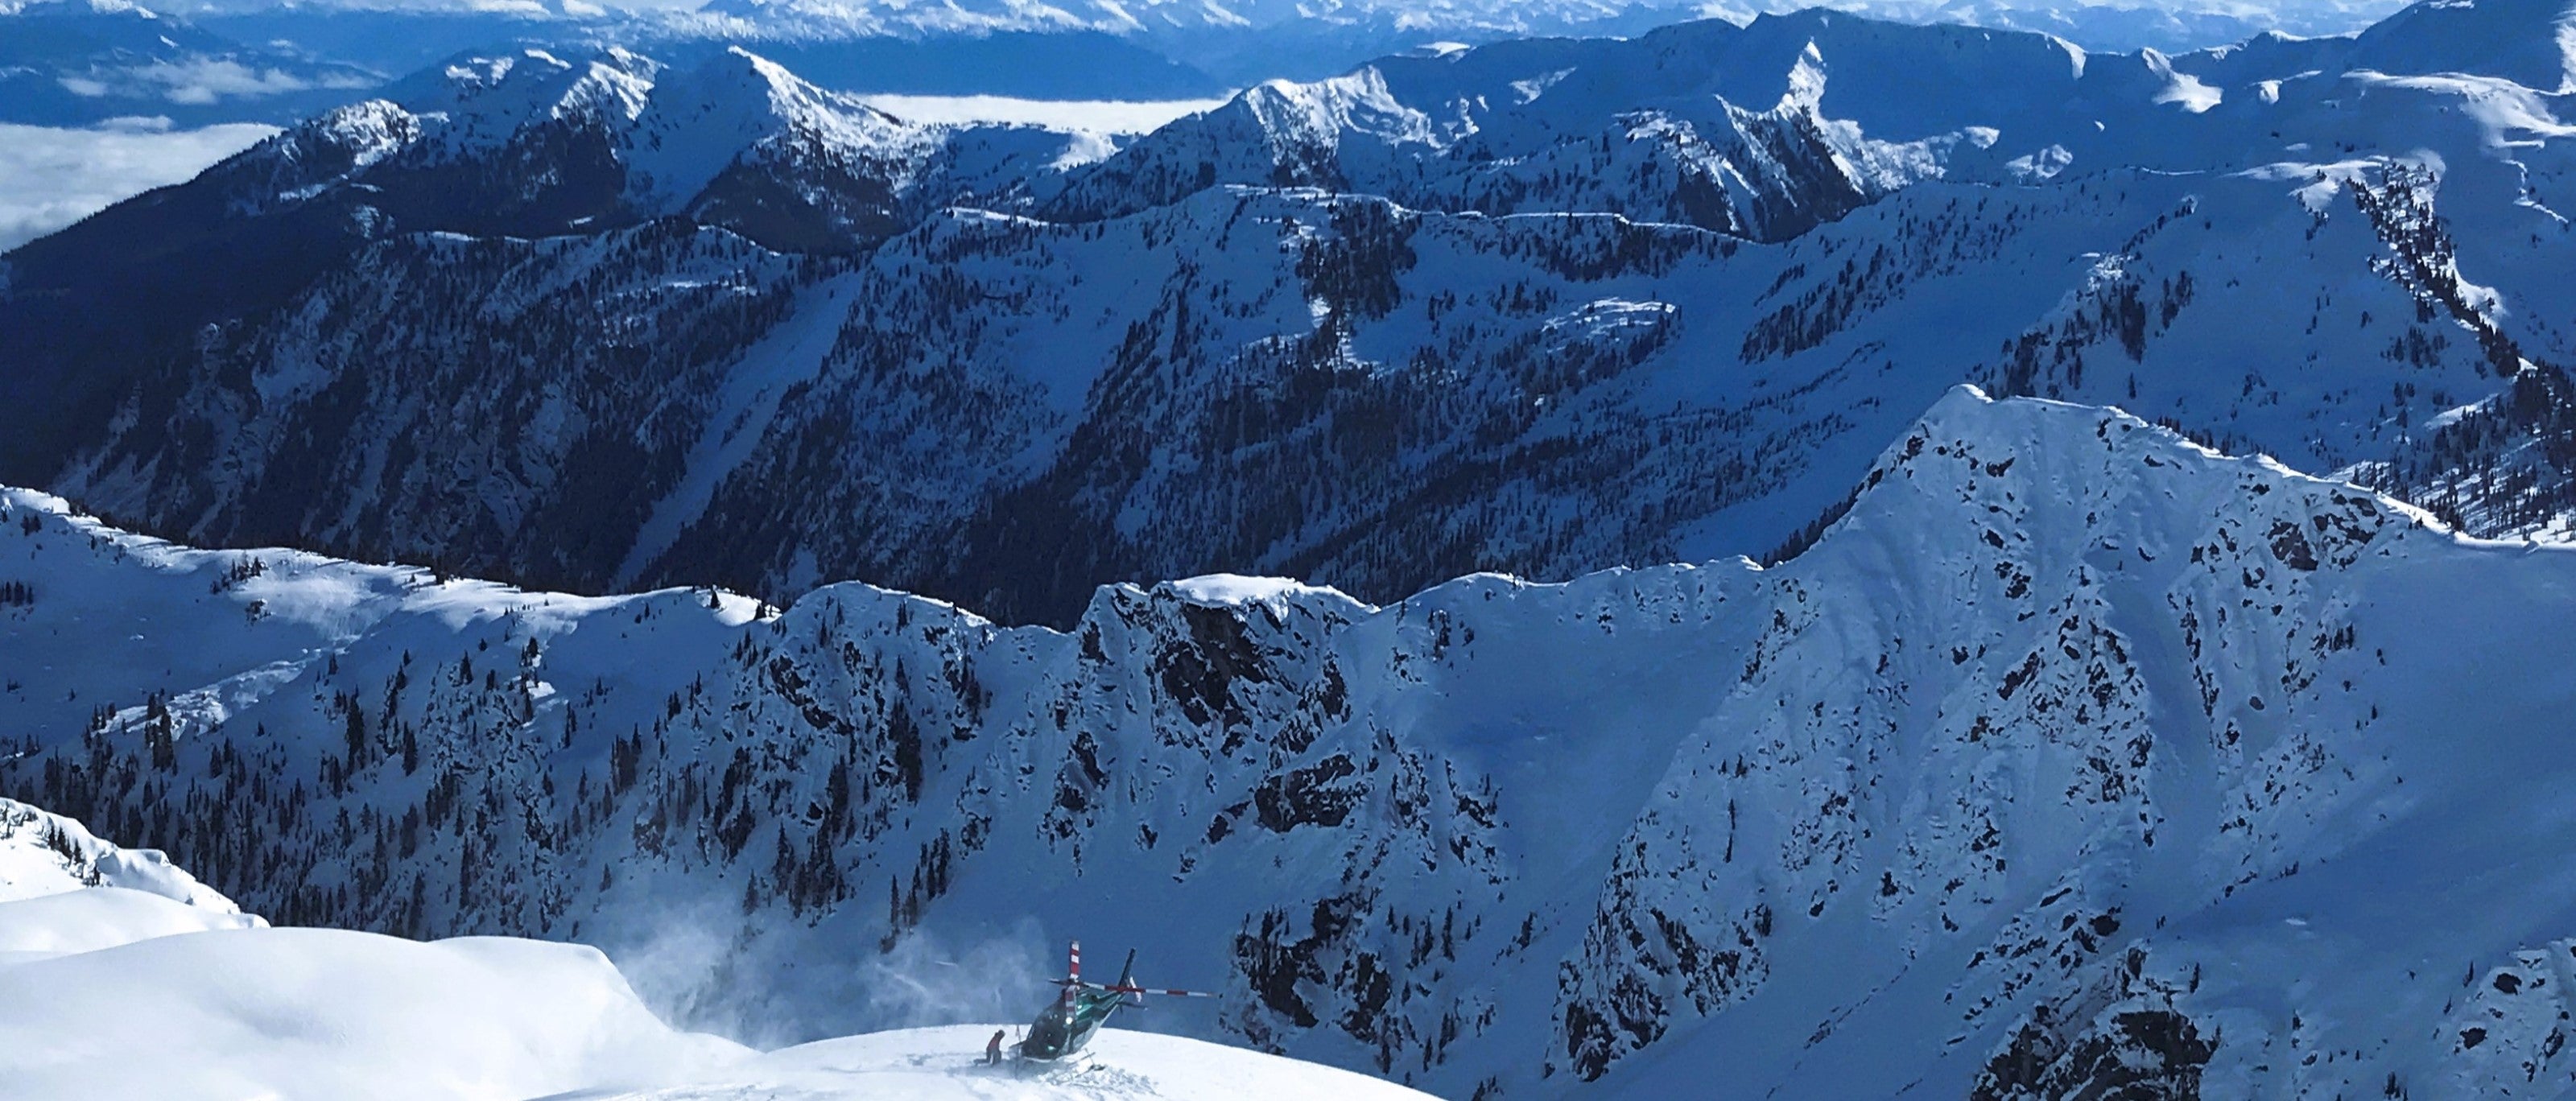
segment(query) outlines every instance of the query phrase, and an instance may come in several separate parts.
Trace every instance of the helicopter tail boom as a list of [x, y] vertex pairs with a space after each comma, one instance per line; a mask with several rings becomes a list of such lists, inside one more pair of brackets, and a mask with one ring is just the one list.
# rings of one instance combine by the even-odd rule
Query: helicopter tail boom
[[1132, 976], [1135, 953], [1131, 948], [1117, 982], [1105, 985], [1084, 980], [1081, 976], [1081, 959], [1079, 941], [1069, 942], [1067, 974], [1063, 977], [1052, 981], [1061, 988], [1060, 1004], [1067, 1012], [1075, 1008], [1078, 991], [1086, 989], [1105, 993], [1129, 995], [1137, 1005], [1143, 1004], [1143, 995], [1202, 998], [1220, 997], [1217, 993], [1170, 988], [1148, 988], [1135, 984]]

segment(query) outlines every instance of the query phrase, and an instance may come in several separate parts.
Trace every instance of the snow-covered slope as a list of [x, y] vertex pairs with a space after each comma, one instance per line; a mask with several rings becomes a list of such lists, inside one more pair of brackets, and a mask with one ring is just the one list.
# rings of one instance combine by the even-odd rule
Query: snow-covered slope
[[1357, 1101], [1425, 1101], [1425, 1094], [1360, 1074], [1185, 1038], [1109, 1027], [1070, 1065], [1041, 1068], [1028, 1064], [982, 1065], [983, 1045], [994, 1030], [1025, 1031], [1025, 1025], [970, 1024], [895, 1030], [805, 1044], [767, 1054], [682, 1084], [631, 1092], [599, 1091], [601, 1101], [750, 1101], [782, 1097], [831, 1101], [984, 1101], [996, 1098], [1030, 1101], [1305, 1101], [1321, 1097]]
[[[317, 201], [344, 187], [362, 189], [366, 202], [407, 229], [564, 233], [684, 213], [789, 251], [837, 251], [883, 235], [979, 186], [1009, 184], [970, 175], [1016, 155], [1036, 155], [1044, 165], [1101, 139], [1031, 128], [909, 125], [846, 95], [824, 91], [738, 46], [677, 69], [613, 46], [575, 61], [535, 48], [494, 56], [463, 56], [387, 88], [388, 96], [325, 116], [245, 155], [237, 174], [272, 165], [275, 191], [236, 186], [235, 202], [261, 207]], [[347, 144], [362, 136], [363, 153], [324, 157], [344, 174], [286, 183], [318, 150]]]
[[1924, 175], [1923, 157], [1888, 148], [1819, 115], [1817, 101], [1829, 85], [1813, 49], [1777, 60], [1777, 82], [1740, 78], [1750, 97], [1735, 102], [1715, 93], [1716, 75], [1763, 67], [1764, 61], [1729, 57], [1723, 45], [1740, 35], [1732, 24], [1708, 20], [1637, 41], [1543, 41], [1376, 62], [1347, 75], [1313, 83], [1269, 82], [1202, 116], [1178, 121], [1102, 162], [1075, 169], [1063, 191], [1037, 208], [1049, 216], [1077, 220], [1156, 207], [1217, 184], [1311, 186], [1386, 196], [1410, 206], [1502, 214], [1533, 211], [1603, 212], [1706, 227], [1766, 240], [1794, 236]]
[[2543, 93], [2563, 93], [2576, 90], [2570, 83], [2571, 55], [2576, 55], [2576, 6], [2561, 0], [2457, 0], [2413, 6], [2359, 34], [2349, 63], [2357, 67], [2395, 73], [2472, 73], [2501, 77]]
[[0, 799], [0, 999], [31, 1010], [0, 1018], [0, 1079], [12, 1099], [325, 1097], [519, 1098], [567, 1090], [684, 1080], [739, 1062], [750, 1053], [714, 1037], [674, 1034], [650, 1014], [599, 952], [577, 946], [482, 938], [420, 944], [381, 935], [318, 929], [272, 929], [169, 863], [159, 852], [119, 850], [71, 820]]
[[[1554, 586], [1472, 576], [1381, 608], [1309, 586], [1228, 579], [1100, 590], [1070, 631], [998, 626], [948, 605], [856, 585], [829, 586], [782, 610], [704, 590], [579, 599], [281, 552], [192, 552], [110, 530], [13, 490], [0, 556], [33, 597], [13, 610], [0, 719], [35, 742], [0, 770], [0, 787], [168, 849], [271, 916], [432, 935], [491, 931], [584, 938], [626, 961], [644, 993], [696, 1020], [781, 1040], [906, 1022], [909, 961], [1015, 959], [996, 974], [1042, 973], [1049, 943], [1142, 947], [1140, 975], [1224, 992], [1214, 1011], [1158, 1007], [1162, 1028], [1218, 1035], [1463, 1096], [2067, 1095], [2123, 1083], [2230, 1097], [2407, 1089], [2422, 1097], [2559, 1091], [2575, 1080], [2552, 1039], [2576, 915], [2564, 882], [2570, 641], [2542, 626], [2575, 615], [2576, 558], [2557, 548], [2464, 539], [2387, 497], [2200, 448], [2122, 413], [1955, 391], [1872, 462], [1838, 523], [1789, 561], [1617, 570]], [[949, 977], [948, 1004], [1034, 1005], [1035, 985]]]
[[93, 886], [155, 896], [218, 916], [239, 916], [239, 906], [172, 864], [163, 853], [153, 850], [127, 850], [95, 837], [80, 824], [12, 800], [0, 799], [0, 902], [14, 902]]
[[0, 1076], [20, 1098], [526, 1098], [578, 1089], [663, 1082], [742, 1055], [742, 1048], [712, 1037], [675, 1033], [655, 1019], [601, 954], [583, 947], [498, 938], [468, 938], [424, 944], [373, 934], [321, 929], [262, 929], [166, 936], [0, 968], [0, 997], [47, 1010], [0, 1020]]
[[179, 902], [162, 895], [126, 888], [101, 885], [66, 889], [40, 895], [0, 901], [0, 966], [105, 949], [158, 937], [222, 930], [264, 928], [266, 923], [257, 917]]
[[0, 476], [61, 491], [134, 524], [214, 545], [281, 543], [420, 561], [577, 591], [718, 581], [783, 602], [820, 580], [859, 576], [1022, 618], [1069, 624], [1099, 582], [1222, 571], [1297, 574], [1381, 601], [1478, 568], [1540, 576], [1781, 546], [1824, 515], [1910, 416], [1954, 384], [2123, 405], [2207, 439], [2366, 479], [2486, 535], [2564, 533], [2576, 493], [2564, 191], [2570, 148], [2548, 72], [2409, 25], [2466, 18], [2555, 42], [2558, 8], [2423, 8], [2358, 39], [2263, 39], [2195, 55], [2095, 55], [2042, 35], [1884, 23], [1826, 11], [1675, 26], [1630, 40], [1528, 40], [1384, 59], [1328, 81], [1268, 83], [1134, 141], [1037, 128], [906, 124], [737, 51], [674, 69], [625, 51], [470, 58], [219, 167], [12, 253], [0, 301], [0, 400], [47, 412], [0, 440]]
[[0, 999], [31, 1009], [0, 1020], [0, 1080], [12, 1101], [267, 1097], [295, 1101], [356, 1097], [514, 1100], [529, 1097], [749, 1099], [778, 1097], [1083, 1099], [1419, 1098], [1424, 1095], [1356, 1074], [1193, 1040], [1111, 1030], [1064, 1067], [981, 1066], [986, 1025], [963, 1025], [846, 1037], [762, 1055], [713, 1036], [674, 1032], [649, 1012], [602, 954], [582, 946], [480, 936], [427, 943], [336, 929], [271, 929], [151, 854], [125, 854], [69, 820], [0, 800], [0, 884]]

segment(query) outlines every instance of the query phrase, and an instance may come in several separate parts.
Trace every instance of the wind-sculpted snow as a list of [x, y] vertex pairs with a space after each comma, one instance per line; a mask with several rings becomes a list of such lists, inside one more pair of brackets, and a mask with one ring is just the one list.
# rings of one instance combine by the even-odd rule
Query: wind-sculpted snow
[[1476, 575], [1379, 607], [1323, 589], [1231, 578], [1099, 590], [1069, 631], [1000, 626], [951, 606], [858, 585], [829, 586], [784, 609], [706, 590], [578, 599], [280, 552], [193, 552], [112, 531], [31, 492], [8, 496], [12, 690], [0, 702], [21, 739], [0, 788], [164, 849], [269, 917], [427, 935], [491, 932], [583, 938], [628, 961], [643, 992], [697, 1022], [772, 1041], [923, 1021], [870, 1019], [867, 960], [904, 945], [1012, 938], [1140, 947], [1139, 976], [1224, 991], [1214, 1009], [1157, 1007], [1158, 1027], [1221, 1036], [1462, 1096], [1665, 1096], [1722, 1087], [1742, 1094], [2055, 1096], [2117, 1086], [2219, 1096], [2564, 1089], [2555, 1039], [2571, 910], [2563, 875], [2567, 642], [2532, 625], [2564, 618], [2576, 560], [2553, 549], [2467, 540], [2384, 496], [2206, 450], [2119, 412], [1957, 391], [1873, 462], [1841, 519], [1792, 559], [1616, 571], [1547, 586]]
[[652, 1015], [607, 958], [587, 946], [484, 937], [429, 942], [335, 929], [276, 929], [238, 910], [154, 853], [122, 851], [69, 819], [0, 799], [0, 998], [42, 1010], [0, 1019], [0, 1077], [13, 1101], [90, 1101], [97, 1098], [486, 1098], [502, 1101], [536, 1095], [711, 1100], [761, 1097], [1117, 1099], [1418, 1098], [1426, 1096], [1364, 1075], [1178, 1037], [1111, 1031], [1064, 1064], [985, 1064], [986, 1025], [903, 1030], [827, 1040], [763, 1054], [709, 1035], [677, 1032]]
[[687, 1084], [628, 1093], [601, 1094], [602, 1101], [747, 1101], [784, 1096], [821, 1100], [901, 1098], [905, 1101], [975, 1101], [996, 1096], [1033, 1101], [1220, 1101], [1302, 1101], [1322, 1097], [1369, 1101], [1422, 1101], [1427, 1095], [1362, 1075], [1188, 1039], [1113, 1028], [1101, 1034], [1073, 1064], [1053, 1067], [1026, 1065], [980, 1066], [982, 1044], [997, 1026], [976, 1024], [899, 1030], [817, 1042], [777, 1051]]
[[[93, 884], [0, 903], [0, 997], [31, 1010], [0, 1019], [0, 1078], [15, 1099], [277, 1097], [516, 1098], [586, 1087], [613, 1089], [695, 1078], [742, 1062], [752, 1053], [716, 1037], [676, 1033], [656, 1019], [599, 952], [580, 946], [481, 937], [424, 944], [337, 929], [270, 929], [260, 919], [114, 885]], [[8, 802], [7, 814], [44, 815]]]
[[0, 901], [18, 901], [86, 887], [107, 887], [149, 894], [218, 915], [239, 915], [239, 906], [171, 864], [163, 853], [152, 850], [127, 850], [95, 837], [80, 824], [12, 800], [0, 799]]

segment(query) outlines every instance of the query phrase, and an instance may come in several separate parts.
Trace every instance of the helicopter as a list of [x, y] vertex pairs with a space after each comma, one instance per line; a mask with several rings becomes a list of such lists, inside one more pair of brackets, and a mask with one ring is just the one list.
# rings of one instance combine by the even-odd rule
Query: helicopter
[[1070, 942], [1067, 975], [1053, 981], [1061, 990], [1059, 999], [1041, 1011], [1016, 1049], [1022, 1059], [1044, 1062], [1060, 1060], [1080, 1051], [1119, 1008], [1132, 1004], [1141, 1007], [1146, 994], [1178, 997], [1213, 998], [1217, 994], [1179, 989], [1145, 988], [1135, 985], [1132, 975], [1135, 951], [1131, 948], [1117, 983], [1106, 986], [1081, 980], [1080, 942]]

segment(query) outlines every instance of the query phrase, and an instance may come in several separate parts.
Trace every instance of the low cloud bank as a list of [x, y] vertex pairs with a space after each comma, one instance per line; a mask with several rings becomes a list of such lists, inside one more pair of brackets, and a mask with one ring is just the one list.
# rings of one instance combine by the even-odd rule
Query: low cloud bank
[[0, 123], [0, 250], [6, 250], [69, 225], [116, 202], [149, 189], [185, 181], [215, 163], [279, 131], [276, 127], [242, 122], [187, 130], [171, 129], [167, 119], [126, 119], [87, 128], [59, 128]]

